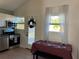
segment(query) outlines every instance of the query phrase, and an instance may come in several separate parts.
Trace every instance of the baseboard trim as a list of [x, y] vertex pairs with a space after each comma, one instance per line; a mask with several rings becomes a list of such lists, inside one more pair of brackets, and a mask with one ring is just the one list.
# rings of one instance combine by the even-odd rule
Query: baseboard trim
[[26, 49], [31, 51], [31, 49], [29, 48], [24, 48]]

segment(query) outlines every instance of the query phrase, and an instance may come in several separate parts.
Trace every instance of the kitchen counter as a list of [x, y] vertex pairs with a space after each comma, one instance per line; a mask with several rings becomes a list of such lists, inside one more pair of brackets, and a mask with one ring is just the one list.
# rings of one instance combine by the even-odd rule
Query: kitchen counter
[[9, 34], [11, 35], [6, 34], [2, 34], [1, 33], [0, 38], [4, 38], [2, 39], [6, 38], [8, 41], [8, 43], [7, 43], [9, 47], [20, 44], [20, 34], [16, 33], [17, 34]]

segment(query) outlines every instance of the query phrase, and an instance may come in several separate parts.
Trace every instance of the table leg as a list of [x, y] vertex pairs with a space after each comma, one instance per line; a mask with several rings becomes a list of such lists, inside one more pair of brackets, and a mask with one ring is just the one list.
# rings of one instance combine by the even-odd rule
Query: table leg
[[33, 55], [33, 59], [36, 59], [36, 57], [37, 56]]
[[36, 59], [38, 59], [38, 55], [36, 55]]

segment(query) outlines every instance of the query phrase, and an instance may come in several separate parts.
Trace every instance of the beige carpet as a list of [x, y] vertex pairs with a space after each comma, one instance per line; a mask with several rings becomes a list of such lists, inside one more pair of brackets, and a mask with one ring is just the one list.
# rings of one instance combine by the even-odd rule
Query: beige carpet
[[32, 59], [32, 55], [29, 50], [21, 48], [14, 48], [16, 49], [11, 49], [7, 51], [3, 52], [0, 53], [0, 59]]
[[[14, 48], [16, 49], [11, 49], [7, 51], [3, 52], [0, 53], [0, 59], [33, 59], [31, 52], [29, 50], [21, 48]], [[42, 59], [44, 58], [40, 58], [38, 59]]]

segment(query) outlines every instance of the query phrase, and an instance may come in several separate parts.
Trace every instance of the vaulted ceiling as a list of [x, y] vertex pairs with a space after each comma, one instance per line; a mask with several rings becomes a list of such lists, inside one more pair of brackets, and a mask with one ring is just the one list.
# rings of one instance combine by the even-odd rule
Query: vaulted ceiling
[[0, 0], [0, 9], [5, 9], [6, 10], [13, 11], [20, 6], [24, 4], [25, 1], [26, 3], [26, 0]]

